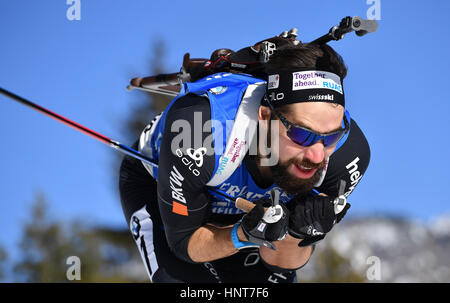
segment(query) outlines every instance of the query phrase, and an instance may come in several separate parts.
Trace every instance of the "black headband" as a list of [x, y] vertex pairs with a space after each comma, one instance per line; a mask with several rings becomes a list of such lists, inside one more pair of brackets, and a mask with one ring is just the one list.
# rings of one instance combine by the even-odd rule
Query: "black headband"
[[[339, 104], [345, 107], [345, 103], [344, 92], [342, 84], [342, 78], [336, 74], [328, 71], [306, 69], [302, 70], [298, 68], [294, 70], [276, 72], [267, 74], [266, 97], [274, 107], [282, 106], [288, 104], [304, 102], [327, 102]], [[264, 99], [261, 104], [265, 106], [268, 102]]]

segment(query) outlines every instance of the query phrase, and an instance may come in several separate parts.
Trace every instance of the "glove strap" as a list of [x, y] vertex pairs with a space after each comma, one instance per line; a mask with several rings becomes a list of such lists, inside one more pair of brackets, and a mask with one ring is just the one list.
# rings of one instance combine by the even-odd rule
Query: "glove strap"
[[259, 247], [260, 245], [250, 242], [244, 241], [240, 241], [238, 237], [237, 230], [240, 224], [241, 224], [241, 220], [234, 225], [231, 234], [231, 238], [234, 246], [239, 250], [244, 248], [253, 247]]
[[270, 242], [264, 239], [265, 232], [267, 227], [267, 223], [263, 222], [263, 220], [260, 220], [260, 221], [254, 229], [249, 232], [247, 232], [243, 227], [243, 232], [248, 239], [253, 243], [256, 243], [256, 245], [260, 246], [262, 245], [276, 251], [276, 247]]

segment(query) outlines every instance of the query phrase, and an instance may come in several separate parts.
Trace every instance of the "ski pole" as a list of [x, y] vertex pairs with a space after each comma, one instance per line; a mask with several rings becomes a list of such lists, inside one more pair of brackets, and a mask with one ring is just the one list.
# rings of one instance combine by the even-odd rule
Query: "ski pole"
[[157, 166], [152, 160], [141, 153], [127, 146], [120, 143], [92, 130], [64, 117], [45, 108], [21, 97], [15, 94], [0, 87], [0, 93], [12, 99], [36, 110], [68, 126], [94, 138], [125, 154], [145, 162], [153, 167]]

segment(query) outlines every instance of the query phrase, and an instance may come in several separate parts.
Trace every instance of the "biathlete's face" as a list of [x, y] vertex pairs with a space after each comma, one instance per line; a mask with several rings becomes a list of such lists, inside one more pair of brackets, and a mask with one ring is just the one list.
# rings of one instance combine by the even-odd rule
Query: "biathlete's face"
[[[329, 146], [325, 147], [322, 139], [309, 146], [302, 146], [296, 143], [288, 137], [286, 128], [272, 111], [269, 107], [261, 106], [259, 112], [259, 116], [260, 120], [265, 120], [276, 119], [278, 124], [278, 136], [279, 142], [278, 146], [271, 146], [271, 153], [275, 153], [278, 160], [276, 165], [270, 166], [273, 182], [289, 193], [304, 193], [310, 191], [315, 183], [319, 181], [321, 174], [327, 160], [334, 151], [336, 146]], [[341, 126], [344, 114], [344, 109], [342, 106], [323, 102], [305, 102], [286, 105], [287, 110], [282, 111], [283, 115], [292, 123], [318, 133], [326, 134], [341, 129]]]

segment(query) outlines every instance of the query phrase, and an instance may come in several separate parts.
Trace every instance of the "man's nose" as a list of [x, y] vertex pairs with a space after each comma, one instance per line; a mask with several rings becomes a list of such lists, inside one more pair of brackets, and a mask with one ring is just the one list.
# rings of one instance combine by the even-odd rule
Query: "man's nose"
[[322, 140], [318, 141], [312, 145], [306, 148], [305, 154], [305, 158], [309, 160], [310, 162], [315, 163], [321, 163], [324, 159], [325, 155], [324, 146]]

